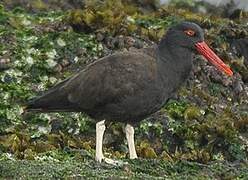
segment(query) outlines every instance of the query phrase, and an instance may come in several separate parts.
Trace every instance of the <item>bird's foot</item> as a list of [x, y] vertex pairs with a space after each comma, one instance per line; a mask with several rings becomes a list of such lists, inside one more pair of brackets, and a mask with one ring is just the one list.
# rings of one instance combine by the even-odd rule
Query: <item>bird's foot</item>
[[139, 158], [138, 157], [136, 153], [134, 155], [130, 155], [130, 158], [131, 160]]
[[105, 163], [115, 166], [121, 166], [127, 163], [119, 160], [115, 160], [108, 158], [107, 158], [103, 156], [100, 157], [96, 157], [96, 161], [100, 163], [104, 161]]
[[120, 166], [126, 163], [122, 162], [124, 161], [109, 159], [111, 158], [105, 158], [103, 159], [105, 163], [115, 166]]
[[102, 155], [98, 156], [100, 155], [96, 155], [95, 158], [96, 161], [100, 163], [101, 163], [104, 158], [104, 156]]

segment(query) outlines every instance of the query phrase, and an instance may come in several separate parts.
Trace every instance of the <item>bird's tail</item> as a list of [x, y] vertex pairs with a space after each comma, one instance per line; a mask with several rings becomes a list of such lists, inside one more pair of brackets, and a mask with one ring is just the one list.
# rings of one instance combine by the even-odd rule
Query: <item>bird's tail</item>
[[68, 81], [66, 80], [65, 80], [46, 92], [42, 95], [30, 100], [27, 104], [24, 105], [24, 111], [27, 112], [50, 112], [69, 111], [79, 111], [79, 110], [75, 104], [71, 103], [68, 99], [68, 94], [62, 89], [60, 88]]

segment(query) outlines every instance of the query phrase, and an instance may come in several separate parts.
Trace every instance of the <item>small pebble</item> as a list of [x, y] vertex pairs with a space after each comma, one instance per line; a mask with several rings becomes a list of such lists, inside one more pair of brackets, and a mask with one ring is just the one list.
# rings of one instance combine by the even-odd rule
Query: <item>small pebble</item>
[[58, 64], [54, 67], [54, 71], [56, 72], [60, 72], [64, 69], [63, 68], [60, 64]]
[[70, 63], [67, 59], [63, 59], [61, 63], [62, 66], [65, 67], [69, 65]]
[[128, 35], [125, 39], [125, 44], [129, 47], [134, 46], [135, 42], [135, 39], [133, 37], [129, 36]]
[[98, 41], [100, 42], [103, 41], [105, 37], [103, 33], [98, 32], [96, 35], [97, 42]]

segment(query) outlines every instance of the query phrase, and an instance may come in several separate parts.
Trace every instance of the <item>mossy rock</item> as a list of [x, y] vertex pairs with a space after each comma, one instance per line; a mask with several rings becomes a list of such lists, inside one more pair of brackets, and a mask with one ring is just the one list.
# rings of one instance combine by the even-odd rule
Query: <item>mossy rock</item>
[[200, 118], [202, 115], [201, 109], [195, 106], [191, 106], [187, 108], [184, 113], [184, 118], [187, 120], [191, 120]]

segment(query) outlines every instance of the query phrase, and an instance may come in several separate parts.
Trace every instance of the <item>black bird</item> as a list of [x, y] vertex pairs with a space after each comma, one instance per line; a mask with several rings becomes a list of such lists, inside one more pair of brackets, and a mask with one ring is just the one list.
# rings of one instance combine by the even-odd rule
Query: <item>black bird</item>
[[109, 159], [104, 158], [102, 150], [102, 142], [105, 129], [105, 121], [122, 122], [127, 124], [125, 129], [129, 150], [129, 154], [131, 159], [137, 158], [134, 142], [134, 131], [133, 124], [142, 120], [160, 109], [177, 90], [188, 77], [192, 68], [192, 62], [193, 54], [197, 51], [220, 70], [231, 76], [232, 72], [210, 48], [205, 44], [203, 31], [197, 24], [189, 22], [182, 22], [168, 30], [157, 46], [146, 48], [140, 50], [118, 53], [104, 57], [89, 65], [84, 69], [70, 78], [65, 80], [35, 99], [28, 103], [26, 110], [30, 111], [47, 112], [58, 112], [62, 111], [77, 112], [84, 112], [96, 120], [96, 161], [100, 162], [104, 160], [108, 163], [115, 162]]

